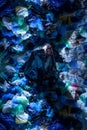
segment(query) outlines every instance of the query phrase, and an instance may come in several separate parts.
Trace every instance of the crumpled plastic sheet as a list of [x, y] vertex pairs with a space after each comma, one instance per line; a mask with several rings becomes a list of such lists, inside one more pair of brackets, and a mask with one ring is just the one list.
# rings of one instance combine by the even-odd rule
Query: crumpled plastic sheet
[[0, 57], [0, 130], [20, 130], [18, 129], [27, 130], [39, 130], [43, 129], [48, 130], [59, 130], [82, 129], [82, 119], [87, 120], [87, 88], [86, 90], [87, 82], [87, 44], [87, 4], [86, 0], [78, 1], [72, 0], [15, 0], [14, 2], [5, 0], [0, 0]]

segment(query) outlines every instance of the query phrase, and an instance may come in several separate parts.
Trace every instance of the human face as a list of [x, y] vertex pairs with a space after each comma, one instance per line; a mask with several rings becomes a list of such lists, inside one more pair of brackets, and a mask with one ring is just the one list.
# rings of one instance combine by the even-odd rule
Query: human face
[[53, 53], [53, 51], [51, 45], [48, 44], [43, 47], [45, 54], [50, 55], [54, 54]]

